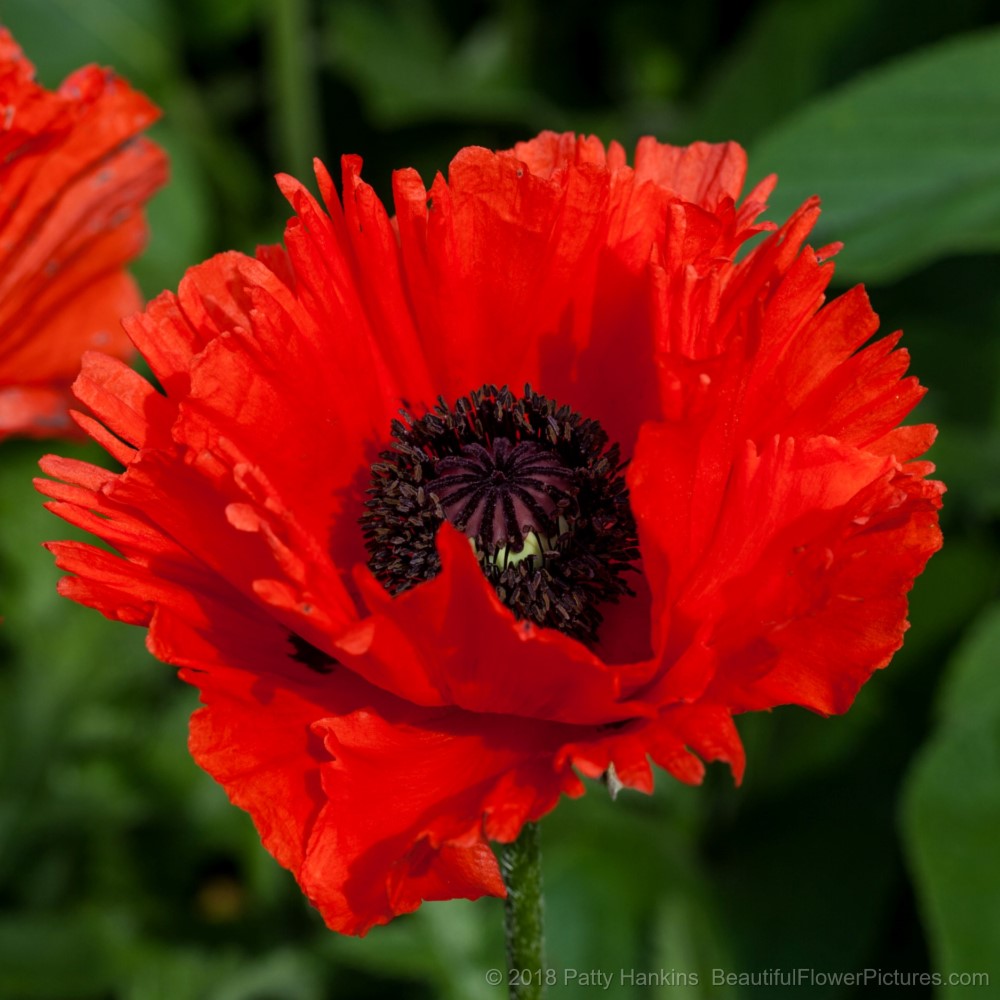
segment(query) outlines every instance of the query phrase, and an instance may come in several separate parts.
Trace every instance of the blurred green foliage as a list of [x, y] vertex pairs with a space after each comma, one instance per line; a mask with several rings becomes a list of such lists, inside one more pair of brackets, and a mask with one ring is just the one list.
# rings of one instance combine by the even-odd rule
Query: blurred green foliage
[[[152, 244], [137, 269], [147, 294], [176, 284], [186, 267], [215, 251], [277, 241], [286, 210], [270, 178], [277, 169], [307, 176], [313, 154], [335, 167], [340, 152], [362, 152], [369, 181], [387, 198], [392, 168], [411, 164], [429, 176], [465, 144], [504, 147], [543, 128], [574, 129], [630, 143], [646, 132], [668, 141], [739, 139], [751, 149], [751, 177], [779, 172], [774, 218], [814, 191], [826, 199], [820, 238], [846, 240], [838, 282], [866, 281], [885, 330], [905, 328], [916, 371], [931, 391], [917, 416], [941, 425], [933, 456], [950, 488], [943, 521], [948, 542], [913, 591], [911, 633], [891, 668], [871, 681], [848, 716], [826, 721], [792, 709], [739, 720], [749, 753], [748, 780], [738, 790], [716, 769], [700, 790], [663, 780], [651, 800], [628, 793], [612, 804], [600, 791], [561, 805], [544, 823], [550, 961], [555, 969], [697, 971], [701, 985], [658, 990], [616, 985], [612, 996], [767, 996], [766, 989], [712, 986], [713, 968], [986, 972], [1000, 986], [1000, 703], [997, 698], [1000, 532], [1000, 34], [988, 0], [783, 0], [608, 4], [394, 0], [0, 0], [0, 14], [51, 86], [84, 62], [111, 64], [164, 108], [155, 136], [170, 150], [174, 179], [151, 206]], [[312, 1000], [328, 997], [499, 998], [484, 972], [503, 963], [497, 902], [433, 904], [359, 941], [331, 935], [259, 844], [250, 822], [188, 758], [183, 743], [196, 696], [142, 649], [142, 635], [56, 597], [52, 562], [39, 543], [68, 531], [43, 511], [30, 486], [40, 446], [7, 442], [0, 463], [0, 776], [0, 997], [12, 1000]], [[809, 997], [861, 996], [862, 987], [809, 988]]]

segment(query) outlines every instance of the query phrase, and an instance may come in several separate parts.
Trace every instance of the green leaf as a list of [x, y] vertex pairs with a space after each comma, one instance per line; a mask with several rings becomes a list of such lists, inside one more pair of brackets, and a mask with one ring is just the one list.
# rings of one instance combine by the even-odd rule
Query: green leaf
[[[912, 869], [924, 912], [935, 966], [942, 974], [988, 973], [991, 983], [1000, 982], [1000, 953], [995, 946], [1000, 919], [1000, 854], [997, 850], [997, 833], [1000, 828], [1000, 673], [997, 669], [997, 651], [1000, 647], [1000, 607], [998, 603], [980, 618], [951, 661], [939, 705], [939, 726], [912, 769], [903, 801], [902, 822]], [[966, 995], [967, 987], [945, 985], [940, 995], [946, 998]]]
[[838, 278], [850, 280], [883, 281], [903, 275], [944, 254], [1000, 250], [1000, 43], [1000, 29], [953, 39], [871, 72], [818, 101], [774, 128], [751, 151], [755, 176], [774, 171], [781, 179], [773, 204], [775, 216], [782, 217], [815, 192], [823, 197], [824, 214], [816, 232], [814, 246], [837, 239], [847, 245], [838, 259]]
[[753, 7], [753, 20], [728, 53], [714, 63], [707, 85], [687, 117], [689, 139], [748, 142], [824, 86], [828, 64], [844, 39], [854, 35], [868, 12], [863, 0], [843, 0], [837, 4], [824, 0], [777, 0]]

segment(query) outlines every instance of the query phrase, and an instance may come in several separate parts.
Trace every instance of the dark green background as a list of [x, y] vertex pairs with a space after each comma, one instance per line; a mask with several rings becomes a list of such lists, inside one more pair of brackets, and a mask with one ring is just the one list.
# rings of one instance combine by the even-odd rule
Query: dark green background
[[[288, 211], [270, 177], [278, 169], [308, 177], [310, 157], [362, 153], [366, 177], [386, 198], [393, 167], [416, 165], [428, 179], [462, 145], [506, 146], [545, 127], [595, 133], [630, 145], [644, 132], [668, 141], [739, 139], [750, 149], [752, 180], [775, 169], [781, 176], [772, 219], [816, 191], [826, 206], [818, 241], [845, 239], [837, 281], [865, 281], [886, 332], [904, 327], [915, 371], [931, 391], [916, 417], [941, 426], [933, 457], [950, 488], [943, 517], [947, 544], [915, 587], [907, 646], [864, 690], [849, 715], [828, 721], [794, 709], [739, 720], [750, 763], [741, 789], [718, 767], [698, 790], [661, 778], [653, 798], [624, 793], [613, 805], [598, 787], [544, 820], [550, 962], [556, 971], [678, 970], [701, 980], [684, 990], [614, 987], [605, 995], [705, 997], [862, 996], [855, 988], [745, 989], [712, 986], [712, 969], [989, 973], [993, 987], [941, 987], [940, 997], [989, 996], [1000, 987], [1000, 615], [997, 600], [1000, 496], [1000, 40], [987, 0], [774, 0], [770, 2], [584, 3], [332, 2], [288, 0], [0, 0], [0, 19], [13, 30], [49, 87], [87, 61], [113, 65], [165, 109], [154, 134], [172, 154], [173, 181], [152, 205], [153, 244], [136, 269], [148, 294], [175, 285], [185, 268], [215, 251], [276, 241]], [[499, 902], [433, 904], [358, 941], [327, 932], [286, 873], [262, 850], [249, 821], [188, 758], [184, 739], [196, 696], [144, 652], [142, 634], [56, 597], [52, 562], [38, 543], [69, 532], [42, 509], [29, 483], [43, 446], [14, 441], [0, 450], [0, 776], [0, 997], [4, 1000], [319, 1000], [326, 997], [501, 998], [484, 973], [502, 962]], [[552, 996], [592, 995], [582, 988], [557, 987]]]

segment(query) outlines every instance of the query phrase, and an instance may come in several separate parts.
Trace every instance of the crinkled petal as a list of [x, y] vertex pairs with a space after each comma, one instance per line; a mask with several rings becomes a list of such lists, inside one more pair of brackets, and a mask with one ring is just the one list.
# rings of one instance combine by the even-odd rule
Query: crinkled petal
[[142, 206], [167, 177], [164, 152], [138, 134], [159, 115], [148, 100], [110, 72], [90, 66], [73, 73], [55, 93], [35, 84], [33, 70], [5, 29], [0, 28], [0, 105], [6, 109], [0, 135], [0, 437], [15, 433], [43, 437], [77, 430], [65, 414], [69, 387], [85, 350], [98, 349], [123, 358], [132, 352], [119, 320], [142, 305], [136, 286], [122, 268], [146, 245]]
[[355, 934], [416, 908], [422, 900], [504, 894], [496, 860], [485, 838], [514, 839], [523, 824], [548, 812], [563, 791], [578, 795], [580, 784], [567, 762], [556, 768], [555, 752], [568, 727], [532, 724], [500, 716], [479, 716], [452, 709], [423, 709], [385, 694], [336, 663], [317, 671], [297, 660], [287, 634], [268, 623], [202, 602], [202, 616], [179, 616], [166, 606], [157, 611], [150, 630], [150, 645], [159, 657], [183, 665], [182, 677], [200, 688], [205, 706], [192, 719], [190, 746], [195, 759], [225, 787], [232, 801], [251, 813], [265, 846], [292, 872], [333, 929]]
[[622, 682], [636, 684], [642, 664], [626, 670], [608, 665], [581, 643], [554, 630], [538, 628], [528, 621], [518, 622], [485, 579], [467, 539], [447, 523], [437, 532], [442, 571], [431, 581], [391, 598], [366, 569], [359, 571], [359, 586], [373, 616], [372, 639], [357, 667], [374, 683], [423, 705], [455, 705], [475, 712], [494, 712], [581, 724], [606, 723], [644, 713], [644, 706], [622, 700]]

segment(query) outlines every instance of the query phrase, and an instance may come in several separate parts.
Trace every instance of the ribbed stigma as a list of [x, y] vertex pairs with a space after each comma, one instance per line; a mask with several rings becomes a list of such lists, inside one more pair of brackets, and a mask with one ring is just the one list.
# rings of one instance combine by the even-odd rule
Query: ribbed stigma
[[476, 548], [494, 557], [503, 549], [505, 566], [509, 561], [509, 555], [524, 552], [527, 537], [534, 535], [537, 547], [550, 546], [559, 532], [559, 517], [571, 511], [577, 490], [573, 472], [562, 464], [553, 452], [530, 440], [513, 442], [506, 438], [498, 438], [487, 444], [473, 443], [461, 446], [458, 454], [445, 456], [435, 463], [435, 477], [425, 486], [439, 501], [447, 519], [476, 543]]
[[506, 387], [485, 386], [449, 407], [443, 399], [426, 415], [416, 419], [405, 412], [392, 425], [393, 444], [373, 466], [370, 494], [361, 522], [372, 571], [393, 595], [436, 575], [441, 566], [433, 539], [445, 519], [468, 536], [483, 571], [501, 598], [520, 617], [592, 642], [601, 619], [597, 606], [631, 592], [623, 577], [639, 554], [617, 445], [607, 446], [607, 436], [596, 421], [589, 420], [525, 387], [524, 395], [518, 398]]

